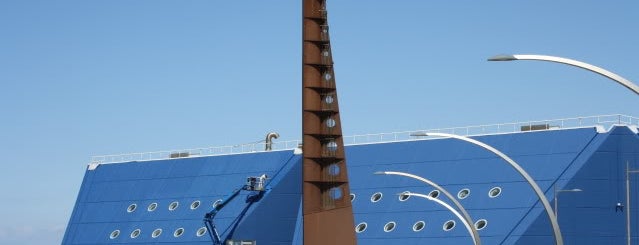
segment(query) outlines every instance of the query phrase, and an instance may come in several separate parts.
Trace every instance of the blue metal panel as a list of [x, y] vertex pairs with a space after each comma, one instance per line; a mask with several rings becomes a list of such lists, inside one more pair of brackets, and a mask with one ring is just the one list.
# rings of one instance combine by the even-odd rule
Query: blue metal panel
[[291, 244], [293, 240], [295, 230], [295, 226], [299, 217], [298, 210], [301, 204], [301, 184], [302, 179], [301, 162], [301, 158], [297, 158], [290, 165], [282, 179], [275, 184], [271, 185], [272, 190], [265, 199], [259, 202], [259, 205], [249, 212], [241, 222], [231, 237], [235, 240], [246, 240], [269, 241], [268, 244]]
[[[397, 171], [408, 172], [428, 178], [450, 191], [455, 196], [460, 189], [467, 188], [472, 192], [467, 198], [460, 201], [475, 220], [482, 219], [488, 220], [488, 226], [480, 232], [481, 237], [487, 236], [489, 241], [501, 242], [513, 228], [519, 224], [521, 218], [531, 214], [530, 209], [539, 201], [532, 189], [514, 169], [509, 166], [501, 159], [477, 146], [454, 139], [440, 139], [389, 144], [365, 145], [346, 148], [350, 166], [351, 190], [356, 196], [353, 204], [356, 217], [356, 223], [365, 222], [376, 230], [367, 230], [358, 234], [358, 239], [370, 244], [382, 243], [391, 239], [411, 236], [398, 230], [412, 229], [414, 222], [406, 219], [418, 219], [426, 221], [429, 226], [419, 233], [420, 237], [430, 242], [469, 243], [458, 239], [471, 239], [460, 222], [447, 211], [439, 207], [430, 206], [415, 202], [414, 197], [402, 203], [398, 200], [396, 194], [405, 191], [428, 193], [434, 189], [418, 181], [397, 176], [376, 176], [371, 173], [378, 171]], [[571, 130], [531, 132], [507, 135], [482, 136], [477, 139], [502, 150], [525, 168], [536, 179], [543, 190], [550, 190], [554, 181], [579, 155], [598, 133], [592, 128]], [[381, 229], [386, 222], [384, 214], [393, 214], [399, 221], [397, 231], [385, 233]], [[445, 221], [453, 219], [460, 225], [453, 231], [446, 232], [441, 229]], [[495, 198], [488, 197], [488, 191], [494, 187], [502, 187], [502, 194]], [[371, 195], [376, 192], [384, 193], [382, 200], [375, 203], [370, 201]], [[446, 241], [432, 240], [445, 237], [454, 238]], [[546, 235], [551, 235], [551, 229], [547, 226]], [[540, 212], [532, 214], [538, 218]], [[447, 201], [441, 194], [440, 199]]]
[[[292, 168], [300, 160], [289, 151], [236, 155], [217, 157], [202, 157], [102, 165], [91, 171], [87, 171], [69, 227], [63, 244], [148, 243], [184, 243], [211, 242], [208, 234], [197, 238], [196, 231], [203, 226], [203, 215], [212, 208], [213, 203], [244, 184], [248, 176], [266, 174], [272, 177], [268, 185], [279, 186], [275, 192], [268, 192], [261, 201], [255, 204], [253, 209], [264, 203], [271, 203], [269, 210], [280, 210], [283, 215], [275, 221], [286, 228], [277, 234], [261, 232], [271, 237], [286, 236], [290, 245], [297, 219], [301, 191], [299, 187], [295, 190], [290, 184], [300, 182], [294, 180], [301, 178], [301, 170]], [[236, 220], [238, 214], [246, 207], [244, 200], [248, 194], [241, 194], [221, 211], [215, 221], [222, 233]], [[158, 238], [151, 238], [151, 233], [158, 228], [164, 230]], [[139, 237], [131, 239], [130, 234], [135, 228], [142, 231]], [[176, 237], [172, 234], [179, 228], [184, 228], [184, 235]], [[120, 230], [120, 235], [113, 240], [108, 237], [115, 230]], [[178, 207], [174, 211], [169, 210], [169, 205], [173, 202], [179, 202]], [[146, 211], [150, 203], [157, 203], [157, 208], [152, 211]], [[127, 208], [134, 203], [138, 207], [132, 212], [127, 212]], [[200, 201], [199, 208], [191, 209], [191, 204], [195, 201]], [[291, 203], [291, 208], [281, 203]], [[290, 180], [281, 183], [285, 178]]]
[[[625, 203], [625, 189], [623, 180], [624, 162], [628, 158], [623, 156], [631, 156], [632, 160], [636, 156], [639, 142], [634, 134], [625, 127], [615, 127], [609, 133], [598, 135], [589, 146], [584, 149], [577, 160], [563, 174], [555, 183], [558, 189], [569, 189], [578, 188], [584, 190], [580, 192], [559, 193], [558, 218], [566, 244], [615, 244], [624, 242], [625, 232], [625, 213], [615, 208], [617, 203]], [[543, 211], [539, 208], [535, 208], [535, 211], [523, 219], [518, 228], [507, 241], [518, 241], [514, 244], [535, 244], [552, 242], [553, 238], [548, 232], [549, 223], [546, 215], [534, 215]], [[549, 190], [551, 196], [554, 190]], [[639, 217], [632, 215], [635, 220]]]
[[[197, 157], [155, 161], [103, 165], [92, 171], [87, 171], [62, 244], [130, 243], [195, 244], [211, 244], [208, 234], [199, 238], [194, 234], [203, 224], [202, 219], [213, 203], [244, 183], [246, 177], [265, 173], [273, 177], [270, 182], [272, 189], [256, 204], [246, 209], [243, 193], [215, 216], [215, 222], [225, 236], [231, 231], [229, 227], [245, 209], [232, 237], [239, 239], [256, 239], [261, 244], [301, 244], [301, 180], [300, 158], [288, 151], [208, 157]], [[356, 224], [366, 221], [368, 228], [357, 235], [360, 244], [469, 244], [471, 239], [461, 222], [447, 210], [430, 201], [416, 197], [401, 202], [396, 194], [406, 191], [428, 194], [433, 188], [415, 180], [394, 176], [372, 175], [377, 171], [387, 170], [408, 172], [431, 179], [455, 195], [464, 188], [470, 189], [469, 197], [459, 200], [474, 220], [484, 219], [489, 222], [479, 233], [484, 244], [548, 244], [554, 241], [547, 217], [531, 187], [501, 159], [477, 146], [454, 139], [436, 139], [351, 146], [346, 148]], [[533, 176], [552, 202], [554, 184], [559, 188], [580, 188], [585, 190], [579, 193], [561, 193], [559, 201], [560, 223], [567, 244], [610, 244], [624, 241], [625, 213], [615, 210], [615, 203], [625, 201], [624, 172], [626, 160], [631, 163], [631, 168], [639, 169], [639, 137], [625, 127], [616, 127], [610, 133], [599, 134], [592, 128], [537, 131], [511, 134], [479, 136], [475, 138], [508, 154]], [[501, 187], [502, 193], [493, 199], [487, 195], [492, 187]], [[453, 219], [457, 224], [451, 231], [443, 231], [443, 223]], [[427, 223], [424, 229], [416, 232], [411, 229], [417, 220]], [[151, 239], [151, 232], [159, 227], [164, 230], [160, 237]], [[397, 223], [394, 230], [385, 233], [384, 226], [391, 221]], [[371, 202], [371, 197], [376, 192], [384, 193], [380, 202]], [[139, 228], [143, 233], [136, 239], [129, 238], [132, 231]], [[121, 235], [115, 239], [108, 239], [114, 229], [121, 229]], [[179, 201], [179, 207], [174, 211], [168, 211], [169, 203]], [[185, 228], [185, 235], [173, 237], [176, 228]], [[198, 199], [202, 205], [193, 211], [188, 207]], [[153, 202], [159, 204], [155, 211], [149, 212], [146, 207]], [[127, 206], [137, 204], [136, 212], [127, 213]], [[632, 220], [639, 220], [639, 212], [635, 212]], [[631, 202], [639, 203], [636, 193]], [[444, 196], [439, 199], [451, 203]], [[639, 189], [634, 179], [633, 188]]]

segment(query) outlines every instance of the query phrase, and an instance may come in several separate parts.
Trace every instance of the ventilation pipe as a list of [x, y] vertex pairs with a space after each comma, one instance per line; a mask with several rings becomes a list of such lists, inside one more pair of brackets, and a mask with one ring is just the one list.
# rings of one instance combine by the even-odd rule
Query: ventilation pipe
[[275, 139], [279, 138], [279, 134], [275, 132], [271, 132], [266, 135], [265, 144], [265, 151], [271, 151], [272, 149], [272, 139]]

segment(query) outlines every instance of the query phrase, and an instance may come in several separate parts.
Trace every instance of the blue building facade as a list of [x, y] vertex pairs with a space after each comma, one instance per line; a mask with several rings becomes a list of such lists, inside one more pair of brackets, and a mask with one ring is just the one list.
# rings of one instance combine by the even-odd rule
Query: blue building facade
[[[249, 193], [242, 192], [218, 213], [214, 221], [223, 239], [255, 241], [259, 244], [301, 244], [301, 156], [291, 150], [278, 151], [92, 165], [87, 171], [63, 240], [63, 244], [213, 244], [202, 219], [216, 202], [243, 185], [249, 176], [268, 175], [267, 190], [259, 201], [253, 203], [246, 200]], [[531, 187], [517, 172], [499, 157], [477, 146], [455, 139], [420, 139], [407, 141], [346, 146], [351, 193], [342, 197], [352, 199], [358, 242], [366, 245], [389, 244], [472, 244], [471, 237], [461, 221], [447, 209], [427, 199], [398, 195], [406, 191], [437, 196], [435, 189], [416, 180], [399, 176], [375, 175], [377, 171], [401, 171], [428, 178], [453, 194], [469, 213], [478, 229], [483, 244], [553, 244], [554, 239], [548, 216]], [[581, 192], [560, 192], [558, 196], [558, 218], [565, 244], [622, 244], [626, 238], [625, 176], [626, 164], [633, 168], [639, 168], [639, 140], [635, 127], [615, 126], [606, 131], [598, 127], [546, 130], [477, 136], [473, 138], [495, 147], [516, 161], [532, 176], [552, 203], [555, 191], [579, 188]], [[631, 203], [639, 202], [637, 181], [631, 180]], [[639, 220], [639, 212], [632, 209], [631, 220]], [[439, 200], [450, 203], [444, 195], [438, 195]], [[632, 240], [639, 242], [636, 228]]]

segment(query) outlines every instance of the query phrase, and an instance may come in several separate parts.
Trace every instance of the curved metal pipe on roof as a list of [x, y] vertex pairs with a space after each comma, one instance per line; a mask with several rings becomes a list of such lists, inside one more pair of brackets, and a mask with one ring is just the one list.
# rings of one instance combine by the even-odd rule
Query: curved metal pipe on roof
[[271, 151], [272, 149], [272, 139], [275, 139], [279, 138], [279, 134], [276, 132], [271, 132], [266, 135], [265, 144], [265, 151]]

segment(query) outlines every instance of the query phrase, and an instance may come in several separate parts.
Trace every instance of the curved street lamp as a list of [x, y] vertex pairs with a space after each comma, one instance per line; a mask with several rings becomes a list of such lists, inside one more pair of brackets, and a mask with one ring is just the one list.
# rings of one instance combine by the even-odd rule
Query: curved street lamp
[[431, 197], [431, 196], [418, 193], [415, 193], [407, 192], [405, 193], [401, 193], [404, 195], [421, 197], [437, 203], [442, 206], [443, 206], [456, 215], [458, 219], [460, 219], [462, 223], [463, 223], [470, 234], [474, 244], [479, 244], [475, 237], [473, 233], [476, 228], [471, 224], [469, 224], [467, 220], [456, 210], [453, 207], [446, 203], [436, 198]]
[[546, 61], [560, 63], [569, 65], [577, 67], [593, 72], [611, 79], [620, 84], [631, 90], [635, 93], [639, 95], [639, 86], [624, 78], [616, 74], [602, 68], [589, 64], [579, 61], [560, 57], [541, 55], [498, 55], [487, 59], [489, 61], [503, 61], [526, 60], [533, 60]]
[[554, 232], [555, 240], [557, 245], [563, 245], [563, 240], [557, 220], [552, 208], [549, 202], [540, 188], [534, 180], [522, 167], [509, 157], [503, 153], [496, 149], [486, 144], [476, 140], [466, 137], [458, 135], [453, 134], [441, 133], [424, 133], [422, 134], [413, 134], [410, 136], [435, 136], [452, 138], [468, 142], [474, 144], [483, 148], [497, 155], [510, 164], [529, 184], [533, 189], [536, 194], [543, 205], [549, 218]]
[[[412, 178], [424, 182], [433, 187], [442, 193], [453, 202], [454, 205], [459, 209], [462, 214], [465, 221], [470, 224], [474, 224], [469, 214], [457, 199], [453, 196], [446, 190], [440, 186], [428, 179], [412, 174], [403, 172], [389, 171], [380, 171], [373, 174], [383, 175], [397, 175]], [[476, 245], [481, 245], [481, 241], [478, 233], [476, 229], [472, 226], [471, 228], [473, 239]]]
[[[599, 67], [579, 61], [560, 57], [541, 55], [499, 55], [486, 59], [489, 61], [503, 61], [526, 60], [533, 60], [546, 61], [560, 63], [569, 65], [581, 68], [598, 74], [606, 77], [618, 83], [634, 92], [634, 93], [639, 95], [639, 86], [624, 78], [614, 73]], [[627, 236], [627, 244], [631, 244], [630, 225], [630, 216], [628, 211], [627, 213], [627, 220], [626, 224]], [[627, 198], [626, 202], [629, 203], [629, 195], [627, 192]], [[628, 210], [630, 209], [628, 204]], [[626, 188], [628, 193], [628, 188]]]
[[554, 213], [558, 220], [558, 197], [560, 193], [565, 192], [582, 192], [583, 190], [578, 188], [570, 189], [557, 189], [557, 185], [555, 184], [553, 188], [553, 192], [554, 198], [553, 200], [554, 204]]

